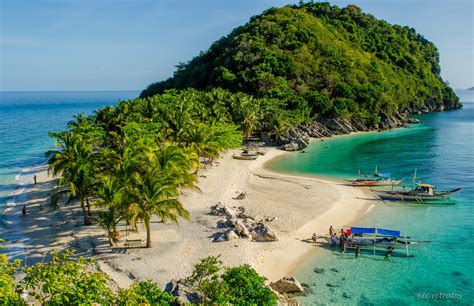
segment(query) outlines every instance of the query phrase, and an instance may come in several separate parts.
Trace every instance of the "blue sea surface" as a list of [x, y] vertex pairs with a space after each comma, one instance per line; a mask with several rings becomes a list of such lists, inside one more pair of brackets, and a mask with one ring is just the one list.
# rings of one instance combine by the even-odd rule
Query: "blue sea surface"
[[[337, 251], [321, 249], [300, 268], [297, 277], [311, 288], [311, 293], [301, 299], [304, 305], [321, 304], [356, 305], [410, 305], [449, 304], [472, 305], [474, 301], [474, 266], [472, 257], [474, 250], [474, 91], [459, 91], [458, 95], [465, 106], [460, 110], [418, 116], [424, 123], [382, 133], [368, 133], [337, 137], [321, 141], [313, 141], [304, 155], [298, 153], [286, 155], [272, 162], [269, 166], [272, 170], [287, 173], [344, 178], [356, 176], [358, 169], [366, 173], [372, 173], [377, 165], [379, 172], [390, 172], [394, 178], [404, 178], [409, 182], [416, 168], [418, 179], [446, 190], [459, 187], [464, 189], [454, 198], [456, 205], [410, 205], [374, 201], [372, 210], [358, 223], [349, 225], [397, 229], [408, 236], [432, 242], [410, 248], [409, 253], [415, 257], [393, 257], [386, 261], [380, 256], [363, 255], [357, 259], [351, 254], [342, 255]], [[314, 273], [315, 268], [325, 269], [324, 273]]]
[[16, 189], [21, 187], [21, 178], [27, 174], [34, 167], [47, 161], [44, 154], [48, 149], [54, 148], [54, 140], [48, 136], [48, 132], [55, 132], [66, 128], [68, 122], [73, 119], [73, 116], [83, 112], [88, 115], [100, 107], [114, 104], [120, 100], [125, 100], [138, 97], [139, 91], [119, 91], [115, 92], [109, 91], [94, 91], [92, 92], [0, 92], [0, 217], [3, 213], [3, 210], [8, 203], [13, 204], [15, 198], [11, 195]]

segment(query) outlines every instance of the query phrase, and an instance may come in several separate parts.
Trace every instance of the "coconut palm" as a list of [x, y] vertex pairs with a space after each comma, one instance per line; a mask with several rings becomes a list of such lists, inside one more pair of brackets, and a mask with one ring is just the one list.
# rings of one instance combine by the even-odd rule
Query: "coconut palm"
[[94, 204], [100, 207], [106, 207], [107, 210], [97, 212], [99, 226], [100, 225], [107, 233], [110, 245], [113, 246], [118, 236], [118, 232], [116, 229], [117, 224], [126, 217], [126, 213], [124, 204], [126, 203], [126, 198], [125, 188], [118, 179], [113, 176], [108, 176], [103, 179], [102, 185], [97, 194], [97, 199]]
[[142, 222], [146, 230], [146, 247], [151, 248], [151, 235], [150, 222], [153, 215], [156, 215], [163, 222], [169, 220], [177, 224], [179, 217], [183, 217], [189, 220], [189, 213], [184, 208], [178, 198], [179, 193], [177, 188], [173, 181], [168, 178], [169, 174], [163, 172], [158, 165], [148, 167], [146, 173], [141, 173], [135, 172], [132, 176], [131, 180], [132, 186], [130, 194], [134, 199], [129, 208], [132, 215], [131, 221], [131, 225], [136, 228], [138, 219]]

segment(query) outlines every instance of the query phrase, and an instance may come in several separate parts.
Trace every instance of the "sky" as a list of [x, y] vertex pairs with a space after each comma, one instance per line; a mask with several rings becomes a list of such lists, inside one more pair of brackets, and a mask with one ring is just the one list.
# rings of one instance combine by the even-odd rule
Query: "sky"
[[[216, 40], [228, 34], [234, 27], [244, 24], [253, 16], [272, 6], [282, 6], [299, 1], [240, 0], [75, 0], [0, 0], [0, 91], [99, 90], [141, 90], [149, 84], [172, 76], [176, 63], [187, 61], [206, 49]], [[474, 86], [474, 0], [335, 0], [330, 3], [341, 6], [353, 3], [359, 6], [362, 10], [388, 22], [413, 27], [429, 40], [434, 42], [440, 51], [442, 75], [455, 89]]]

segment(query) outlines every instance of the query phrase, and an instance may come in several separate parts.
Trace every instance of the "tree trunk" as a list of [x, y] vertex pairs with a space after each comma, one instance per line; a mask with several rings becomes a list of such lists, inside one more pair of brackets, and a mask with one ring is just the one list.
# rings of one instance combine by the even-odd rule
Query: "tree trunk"
[[87, 209], [88, 216], [89, 216], [93, 215], [91, 213], [91, 209], [89, 199], [90, 198], [86, 197], [86, 201]]
[[115, 244], [112, 237], [112, 233], [110, 232], [109, 231], [108, 236], [109, 243], [111, 247], [114, 246], [115, 246]]
[[146, 228], [146, 248], [151, 248], [151, 237], [150, 224], [145, 224]]
[[84, 225], [90, 225], [90, 221], [87, 215], [86, 209], [84, 204], [84, 200], [82, 197], [80, 200], [81, 207], [83, 212], [84, 220]]

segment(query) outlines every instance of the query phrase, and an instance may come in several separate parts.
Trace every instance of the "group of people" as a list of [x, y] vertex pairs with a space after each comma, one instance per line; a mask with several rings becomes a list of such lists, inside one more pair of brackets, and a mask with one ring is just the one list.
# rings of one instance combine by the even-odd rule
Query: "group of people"
[[[341, 253], [344, 254], [345, 252], [346, 246], [350, 248], [354, 247], [353, 246], [352, 240], [350, 238], [347, 232], [346, 232], [342, 229], [341, 229], [339, 238], [337, 236], [335, 231], [332, 225], [331, 225], [329, 229], [330, 241], [330, 246], [332, 247], [336, 247], [337, 243], [338, 238], [339, 239], [339, 243], [341, 249]], [[358, 246], [356, 247], [355, 248], [355, 256], [357, 259], [360, 255], [361, 250], [359, 246]]]

